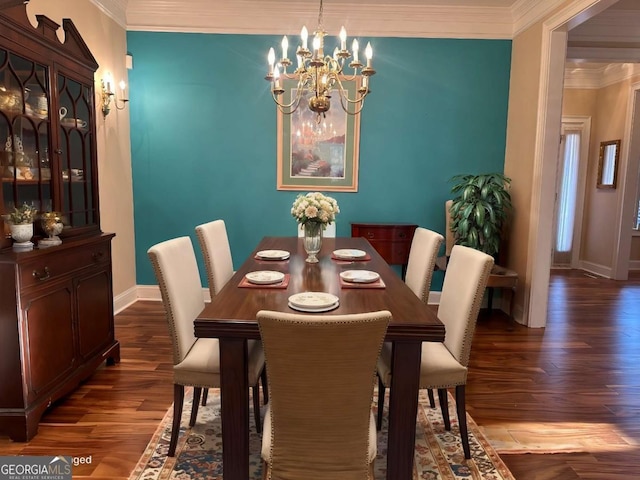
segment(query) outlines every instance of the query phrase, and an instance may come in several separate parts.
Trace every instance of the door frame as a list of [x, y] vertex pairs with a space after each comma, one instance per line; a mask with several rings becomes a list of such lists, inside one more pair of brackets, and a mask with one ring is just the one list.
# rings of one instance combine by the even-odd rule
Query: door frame
[[553, 195], [555, 190], [562, 105], [564, 70], [566, 60], [567, 38], [567, 31], [591, 18], [617, 2], [617, 0], [576, 0], [558, 11], [542, 23], [540, 75], [532, 189], [532, 197], [528, 240], [527, 265], [525, 284], [530, 286], [529, 295], [525, 295], [524, 310], [526, 314], [524, 320], [529, 327], [538, 328], [546, 326], [551, 260], [550, 256], [553, 222]]

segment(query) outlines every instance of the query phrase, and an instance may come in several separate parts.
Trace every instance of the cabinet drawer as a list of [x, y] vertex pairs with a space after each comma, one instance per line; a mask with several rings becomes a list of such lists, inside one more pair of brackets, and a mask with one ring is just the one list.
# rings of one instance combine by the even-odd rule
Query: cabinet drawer
[[20, 265], [20, 285], [24, 288], [59, 278], [81, 269], [109, 260], [109, 244], [103, 242], [82, 248], [67, 250], [63, 251], [36, 259], [32, 262], [28, 262]]

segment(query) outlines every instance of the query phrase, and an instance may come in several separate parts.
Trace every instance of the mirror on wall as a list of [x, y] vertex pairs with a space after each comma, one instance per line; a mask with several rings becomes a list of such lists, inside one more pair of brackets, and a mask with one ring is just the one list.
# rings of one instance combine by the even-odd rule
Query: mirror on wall
[[621, 140], [604, 141], [600, 143], [600, 148], [598, 170], [597, 188], [612, 189], [616, 189], [617, 173], [617, 166], [619, 162]]

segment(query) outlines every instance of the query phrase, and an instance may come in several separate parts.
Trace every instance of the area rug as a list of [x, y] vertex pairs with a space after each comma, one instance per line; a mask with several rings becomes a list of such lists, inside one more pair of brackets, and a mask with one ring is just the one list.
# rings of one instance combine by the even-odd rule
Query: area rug
[[[169, 480], [222, 479], [222, 449], [219, 390], [210, 388], [207, 406], [199, 408], [197, 424], [191, 428], [187, 427], [191, 407], [190, 392], [183, 408], [182, 426], [175, 457], [167, 458], [172, 416], [172, 406], [168, 411], [139, 461], [129, 480]], [[445, 431], [439, 406], [430, 409], [426, 391], [420, 391], [416, 438], [413, 480], [464, 479], [512, 480], [514, 478], [493, 448], [484, 437], [471, 417], [467, 415], [472, 460], [465, 460], [459, 435], [454, 398], [449, 396], [451, 431]], [[256, 432], [253, 423], [253, 413], [250, 412], [250, 480], [260, 480], [262, 467], [260, 458], [261, 438]], [[386, 477], [387, 428], [386, 413], [382, 428], [378, 435], [378, 454], [375, 464], [375, 478], [381, 480]]]

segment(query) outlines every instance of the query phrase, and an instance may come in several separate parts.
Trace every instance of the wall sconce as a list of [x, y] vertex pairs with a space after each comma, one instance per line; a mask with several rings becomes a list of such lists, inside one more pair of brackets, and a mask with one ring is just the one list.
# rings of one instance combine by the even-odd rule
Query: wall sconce
[[105, 83], [105, 79], [101, 79], [102, 95], [102, 113], [105, 118], [110, 112], [111, 97], [115, 95], [111, 90], [111, 83], [108, 77]]
[[108, 76], [106, 80], [102, 79], [101, 83], [102, 87], [102, 111], [104, 118], [111, 112], [111, 101], [113, 96], [114, 104], [117, 110], [123, 110], [126, 106], [126, 104], [129, 100], [126, 94], [126, 84], [123, 79], [119, 84], [120, 90], [121, 91], [120, 98], [111, 90], [111, 81]]

